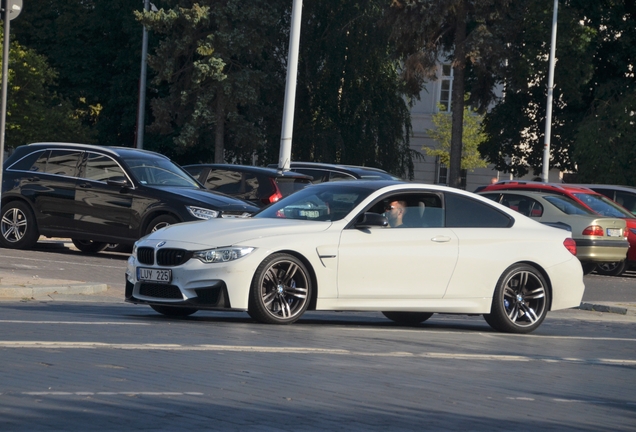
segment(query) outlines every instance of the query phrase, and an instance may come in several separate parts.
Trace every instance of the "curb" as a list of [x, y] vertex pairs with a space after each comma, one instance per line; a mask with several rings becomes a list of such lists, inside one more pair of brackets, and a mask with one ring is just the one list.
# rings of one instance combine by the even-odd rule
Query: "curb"
[[105, 284], [71, 284], [67, 285], [47, 286], [26, 286], [20, 287], [16, 286], [8, 287], [0, 287], [0, 299], [31, 298], [52, 294], [96, 294], [106, 291], [109, 287]]
[[636, 312], [630, 312], [629, 308], [611, 305], [586, 303], [581, 303], [581, 305], [577, 308], [581, 310], [609, 313], [625, 315], [629, 314], [633, 314]]

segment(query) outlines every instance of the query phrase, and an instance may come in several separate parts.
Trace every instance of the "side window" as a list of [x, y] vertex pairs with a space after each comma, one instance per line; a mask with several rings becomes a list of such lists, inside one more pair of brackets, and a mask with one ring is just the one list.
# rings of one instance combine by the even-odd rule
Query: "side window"
[[222, 169], [210, 170], [207, 178], [204, 183], [207, 188], [233, 196], [241, 193], [242, 175], [241, 173]]
[[243, 173], [243, 178], [244, 186], [243, 184], [244, 192], [240, 197], [247, 200], [257, 200], [259, 197], [259, 179], [256, 174], [245, 172], [247, 173]]
[[626, 192], [618, 191], [616, 193], [616, 201], [632, 213], [636, 215], [636, 194], [624, 193]]
[[329, 176], [328, 178], [329, 172], [327, 171], [312, 169], [301, 168], [297, 168], [292, 170], [305, 175], [312, 176], [312, 183], [321, 183], [329, 180]]
[[48, 152], [42, 150], [40, 151], [32, 152], [24, 157], [13, 164], [7, 169], [11, 170], [24, 171], [40, 172], [44, 172]]
[[512, 226], [513, 221], [510, 217], [491, 206], [487, 204], [468, 197], [453, 193], [445, 193], [446, 217], [446, 227], [499, 227], [503, 228]]
[[186, 171], [197, 180], [202, 181], [202, 180], [200, 177], [202, 173], [204, 168], [202, 167], [191, 167], [186, 170]]
[[331, 171], [329, 174], [329, 181], [349, 180], [353, 180], [356, 178], [355, 177], [345, 173], [343, 173]]
[[376, 203], [367, 211], [382, 214], [387, 217], [390, 227], [411, 228], [419, 228], [440, 227], [444, 226], [444, 213], [441, 196], [435, 193], [401, 193], [391, 195]]
[[71, 177], [76, 176], [82, 151], [60, 150], [51, 150], [46, 166], [46, 173]]
[[107, 156], [90, 152], [88, 155], [85, 168], [82, 177], [89, 180], [105, 182], [109, 180], [118, 181], [122, 181], [127, 179], [125, 173], [115, 160]]

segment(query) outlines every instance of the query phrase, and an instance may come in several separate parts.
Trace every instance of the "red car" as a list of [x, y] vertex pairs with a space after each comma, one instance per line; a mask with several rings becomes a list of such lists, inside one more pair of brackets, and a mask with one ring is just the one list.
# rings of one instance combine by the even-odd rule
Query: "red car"
[[636, 217], [629, 211], [605, 196], [590, 189], [583, 187], [565, 184], [547, 183], [528, 181], [502, 181], [500, 182], [479, 188], [479, 192], [506, 190], [519, 190], [549, 192], [569, 197], [598, 215], [610, 217], [617, 217], [625, 219], [629, 231], [628, 235], [628, 239], [630, 246], [626, 260], [620, 262], [599, 264], [596, 270], [598, 273], [606, 275], [619, 275], [623, 273], [627, 267], [636, 266]]

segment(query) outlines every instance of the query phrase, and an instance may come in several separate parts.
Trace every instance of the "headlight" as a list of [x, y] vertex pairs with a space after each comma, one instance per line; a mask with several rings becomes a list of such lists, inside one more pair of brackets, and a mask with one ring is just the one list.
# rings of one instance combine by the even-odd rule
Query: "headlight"
[[131, 256], [135, 258], [136, 260], [137, 256], [137, 242], [135, 242], [133, 246], [132, 253], [131, 251]]
[[220, 248], [198, 251], [194, 253], [193, 257], [198, 259], [205, 263], [212, 263], [227, 262], [235, 260], [247, 255], [252, 252], [255, 248], [251, 247], [229, 247], [225, 248]]
[[197, 218], [206, 220], [210, 219], [217, 218], [219, 214], [219, 211], [193, 206], [186, 206], [186, 208], [192, 216]]

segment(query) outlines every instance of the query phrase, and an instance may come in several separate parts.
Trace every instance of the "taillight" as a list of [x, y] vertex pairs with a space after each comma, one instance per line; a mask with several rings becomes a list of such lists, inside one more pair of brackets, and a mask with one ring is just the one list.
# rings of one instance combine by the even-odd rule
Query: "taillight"
[[602, 227], [597, 225], [591, 225], [593, 226], [589, 226], [583, 230], [582, 234], [584, 235], [595, 236], [602, 236], [604, 235], [604, 231]]
[[281, 199], [282, 198], [282, 194], [278, 191], [277, 191], [268, 198], [269, 202], [269, 203], [273, 203]]
[[566, 238], [563, 243], [565, 247], [571, 254], [576, 255], [577, 252], [576, 243], [573, 238]]
[[283, 198], [283, 196], [275, 181], [276, 180], [269, 178], [270, 182], [273, 189], [274, 189], [274, 193], [268, 197], [261, 198], [261, 202], [262, 202], [267, 205], [276, 202], [282, 198]]

